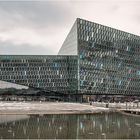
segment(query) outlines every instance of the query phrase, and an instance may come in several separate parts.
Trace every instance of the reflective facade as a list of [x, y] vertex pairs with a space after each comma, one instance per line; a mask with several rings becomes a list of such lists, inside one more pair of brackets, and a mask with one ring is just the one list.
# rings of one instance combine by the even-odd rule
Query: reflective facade
[[22, 85], [26, 85], [26, 86], [38, 88], [45, 89], [48, 91], [55, 91], [65, 93], [69, 93], [71, 90], [71, 93], [75, 93], [77, 90], [77, 56], [28, 56], [12, 56], [8, 55], [6, 56], [0, 56], [0, 79], [4, 81], [7, 81], [12, 83], [16, 83]]
[[105, 94], [136, 95], [140, 95], [140, 37], [132, 34], [105, 26], [92, 22], [87, 21], [82, 19], [77, 19], [74, 24], [71, 30], [65, 40], [57, 56], [0, 56], [0, 80], [17, 83], [34, 87], [39, 87], [51, 91], [58, 91], [65, 93], [88, 94]]
[[134, 94], [139, 95], [140, 93], [140, 41], [140, 37], [135, 35], [118, 30], [105, 26], [84, 20], [79, 19], [77, 20], [78, 40], [78, 46], [79, 68], [79, 89], [81, 93], [102, 94], [125, 94], [130, 95]]

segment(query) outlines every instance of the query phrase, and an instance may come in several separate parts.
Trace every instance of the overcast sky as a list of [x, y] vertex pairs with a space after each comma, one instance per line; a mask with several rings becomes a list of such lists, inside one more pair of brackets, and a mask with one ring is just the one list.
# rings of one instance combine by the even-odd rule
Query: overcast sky
[[66, 0], [60, 1], [56, 0], [56, 1], [52, 0], [48, 1], [29, 1], [16, 1], [15, 2], [11, 1], [0, 1], [0, 54], [41, 54], [45, 55], [52, 54], [56, 54], [60, 48], [70, 29], [77, 17], [78, 17], [99, 23], [105, 25], [119, 29], [139, 35], [140, 35], [140, 0], [80, 0]]

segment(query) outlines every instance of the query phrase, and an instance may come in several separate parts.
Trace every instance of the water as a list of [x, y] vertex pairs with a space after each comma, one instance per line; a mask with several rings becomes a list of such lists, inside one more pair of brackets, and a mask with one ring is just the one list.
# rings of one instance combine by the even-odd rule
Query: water
[[108, 114], [104, 114], [84, 115], [29, 115], [31, 116], [25, 115], [6, 115], [8, 116], [2, 115], [0, 117], [0, 138], [3, 139], [3, 138], [10, 139], [14, 138], [15, 139], [68, 139], [66, 138], [73, 139], [98, 139], [96, 138], [102, 139], [106, 139], [104, 138], [111, 139], [129, 139], [137, 139], [135, 138], [140, 139], [140, 117], [134, 117], [117, 113], [112, 113]]

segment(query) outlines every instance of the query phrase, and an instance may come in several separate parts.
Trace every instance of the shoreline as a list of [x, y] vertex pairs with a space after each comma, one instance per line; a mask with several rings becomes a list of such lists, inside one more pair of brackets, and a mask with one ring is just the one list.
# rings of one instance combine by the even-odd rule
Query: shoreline
[[104, 113], [117, 112], [117, 110], [116, 109], [101, 107], [97, 107], [93, 105], [90, 105], [78, 103], [74, 103], [58, 102], [24, 102], [0, 102], [0, 115], [24, 115], [26, 114], [28, 115], [35, 114], [33, 115], [38, 114], [46, 115], [49, 114], [81, 114], [99, 114]]
[[[137, 112], [136, 110], [138, 110], [138, 112], [138, 113], [133, 113], [133, 116], [135, 114], [139, 114], [134, 116], [140, 116], [140, 109], [135, 109], [133, 107], [132, 111], [131, 109], [124, 109], [124, 105], [122, 106], [118, 106], [118, 104], [115, 108], [114, 105], [107, 108], [104, 106], [99, 106], [99, 104], [97, 104], [93, 103], [92, 105], [85, 103], [78, 103], [60, 102], [7, 102], [3, 101], [5, 102], [0, 102], [0, 115], [42, 115], [59, 114], [74, 114], [78, 115], [98, 114], [109, 113], [118, 112], [128, 115], [132, 115], [132, 112]], [[130, 112], [130, 113], [124, 113], [127, 112], [130, 111]]]
[[8, 111], [0, 112], [0, 115], [54, 115], [52, 114], [61, 115], [61, 114], [64, 115], [68, 114], [75, 115], [86, 115], [90, 114], [88, 115], [93, 114], [100, 114], [109, 113], [120, 112], [116, 110], [109, 109], [108, 111], [100, 111], [102, 110], [96, 111], [89, 111], [85, 110], [81, 111], [77, 110], [76, 111], [70, 110], [60, 111], [62, 110], [54, 111], [47, 111], [49, 112], [42, 111], [38, 112], [38, 111], [21, 112], [20, 112], [17, 110], [12, 111]]

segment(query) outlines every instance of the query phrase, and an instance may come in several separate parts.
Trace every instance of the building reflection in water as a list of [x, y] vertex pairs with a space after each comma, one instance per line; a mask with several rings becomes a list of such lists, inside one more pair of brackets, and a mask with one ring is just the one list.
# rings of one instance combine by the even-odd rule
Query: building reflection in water
[[[77, 138], [80, 139], [91, 139], [96, 138], [103, 139], [108, 138], [115, 139], [119, 138], [120, 139], [129, 138], [133, 139], [134, 138], [140, 138], [140, 121], [139, 117], [135, 117], [123, 115], [118, 113], [112, 113], [111, 114], [107, 114], [85, 115], [29, 115], [31, 116], [23, 115], [10, 115], [6, 117], [2, 115], [0, 117], [0, 138], [13, 139], [11, 138], [18, 139], [25, 139], [23, 138], [30, 139], [47, 139], [45, 138], [52, 139], [68, 139], [66, 138], [73, 139]], [[10, 118], [11, 116], [11, 120], [10, 122]]]

